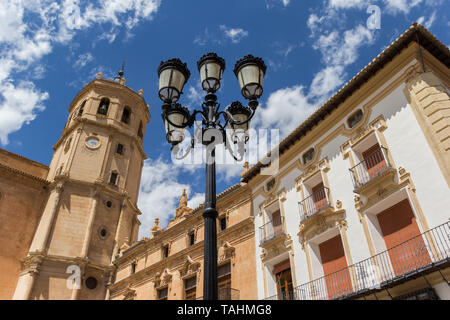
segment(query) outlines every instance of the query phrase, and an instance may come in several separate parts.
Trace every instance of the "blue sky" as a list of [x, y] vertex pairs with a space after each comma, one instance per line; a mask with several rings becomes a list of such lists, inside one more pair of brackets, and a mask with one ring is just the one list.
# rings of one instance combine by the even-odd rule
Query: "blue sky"
[[[446, 45], [450, 45], [448, 0], [268, 0], [228, 1], [108, 0], [88, 1], [16, 0], [2, 0], [0, 4], [0, 147], [48, 165], [52, 156], [52, 147], [59, 137], [68, 117], [67, 108], [78, 91], [100, 71], [108, 78], [114, 77], [124, 59], [127, 61], [125, 71], [126, 85], [135, 90], [143, 89], [152, 119], [147, 129], [144, 148], [149, 158], [144, 167], [139, 205], [143, 212], [140, 236], [147, 236], [155, 217], [161, 218], [163, 228], [173, 214], [183, 187], [187, 188], [192, 208], [202, 202], [204, 191], [204, 166], [176, 166], [172, 163], [160, 115], [160, 101], [157, 96], [157, 68], [161, 60], [177, 57], [187, 62], [192, 74], [180, 102], [192, 108], [199, 105], [202, 98], [196, 62], [206, 52], [216, 52], [225, 59], [227, 64], [221, 88], [218, 95], [223, 107], [235, 100], [244, 102], [232, 70], [236, 60], [249, 53], [262, 57], [268, 66], [260, 108], [252, 126], [256, 128], [279, 129], [281, 138], [285, 136], [374, 58], [415, 21], [422, 23]], [[218, 167], [217, 191], [220, 192], [239, 181], [240, 165]], [[366, 23], [371, 14], [366, 11], [370, 5], [379, 6], [381, 13], [381, 29], [373, 29]]]

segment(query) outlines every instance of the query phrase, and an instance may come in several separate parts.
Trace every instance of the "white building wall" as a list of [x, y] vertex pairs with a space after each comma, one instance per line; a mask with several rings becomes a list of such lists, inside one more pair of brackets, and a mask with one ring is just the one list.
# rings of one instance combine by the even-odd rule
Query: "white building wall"
[[[405, 86], [403, 83], [372, 107], [369, 123], [382, 114], [386, 121], [387, 129], [383, 132], [390, 152], [397, 168], [401, 166], [409, 172], [416, 187], [416, 193], [430, 229], [448, 221], [450, 217], [450, 191], [439, 167], [403, 91]], [[350, 164], [348, 158], [344, 160], [339, 147], [349, 139], [343, 136], [338, 136], [321, 149], [320, 160], [328, 156], [330, 168], [327, 174], [334, 206], [337, 200], [342, 201], [342, 206], [346, 211], [346, 219], [348, 224], [347, 235], [353, 264], [370, 257], [369, 247], [360, 221], [354, 205], [353, 183], [349, 172]], [[296, 286], [309, 282], [306, 254], [302, 249], [298, 235], [300, 220], [298, 206], [298, 202], [302, 200], [300, 192], [297, 192], [295, 180], [302, 174], [298, 169], [294, 169], [283, 177], [277, 191], [285, 189], [286, 193], [286, 199], [284, 206], [287, 231], [293, 240]], [[258, 295], [260, 299], [265, 298], [262, 270], [260, 241], [259, 236], [259, 227], [263, 225], [262, 217], [258, 217], [258, 208], [265, 199], [260, 195], [254, 200], [256, 243], [256, 256], [258, 287]], [[413, 61], [353, 110], [361, 109], [369, 101], [375, 97], [398, 77], [403, 74], [405, 69], [417, 61]], [[338, 123], [316, 142], [313, 146], [345, 122], [345, 118], [342, 122]], [[300, 160], [301, 154], [280, 169], [280, 173], [295, 161]], [[256, 191], [269, 180], [255, 188]], [[266, 274], [268, 282], [271, 275]], [[310, 252], [312, 260], [314, 252]], [[369, 229], [372, 224], [369, 220]]]

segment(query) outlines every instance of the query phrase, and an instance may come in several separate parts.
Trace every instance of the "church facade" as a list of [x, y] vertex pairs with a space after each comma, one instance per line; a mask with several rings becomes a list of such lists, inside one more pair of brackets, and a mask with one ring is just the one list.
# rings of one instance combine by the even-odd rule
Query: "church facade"
[[[450, 112], [450, 50], [421, 26], [415, 23], [279, 144], [278, 170], [268, 174], [263, 160], [243, 170], [240, 183], [218, 195], [218, 270], [219, 298], [229, 300], [250, 299], [305, 300], [352, 299], [450, 299]], [[125, 79], [108, 80], [99, 75], [79, 92], [69, 107], [69, 118], [60, 138], [53, 148], [54, 154], [49, 167], [0, 149], [0, 299], [201, 299], [203, 294], [203, 226], [202, 207], [188, 208], [187, 194], [183, 192], [173, 219], [164, 230], [157, 219], [147, 237], [138, 240], [140, 211], [137, 204], [141, 171], [146, 155], [142, 147], [146, 126], [150, 120], [147, 106], [141, 91], [137, 93], [125, 86]]]

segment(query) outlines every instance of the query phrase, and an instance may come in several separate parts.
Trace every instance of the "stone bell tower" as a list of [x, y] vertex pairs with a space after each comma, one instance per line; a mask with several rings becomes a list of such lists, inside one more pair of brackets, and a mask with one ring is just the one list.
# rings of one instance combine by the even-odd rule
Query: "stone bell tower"
[[107, 298], [113, 269], [111, 262], [122, 246], [130, 245], [137, 240], [139, 226], [137, 202], [142, 168], [146, 156], [142, 147], [146, 126], [150, 120], [147, 106], [141, 89], [138, 94], [126, 86], [122, 70], [114, 80], [102, 79], [101, 73], [80, 91], [70, 105], [68, 120], [60, 138], [54, 146], [54, 152], [47, 180], [51, 182], [48, 192], [48, 199], [42, 214], [27, 256], [22, 262], [22, 270], [13, 299], [103, 299]]

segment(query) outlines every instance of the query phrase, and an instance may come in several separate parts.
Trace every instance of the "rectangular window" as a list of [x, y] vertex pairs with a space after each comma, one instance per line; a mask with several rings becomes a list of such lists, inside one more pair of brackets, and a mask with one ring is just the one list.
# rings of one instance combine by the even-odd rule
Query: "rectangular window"
[[363, 153], [364, 163], [369, 176], [370, 180], [383, 172], [387, 169], [387, 165], [383, 153], [379, 144], [376, 144], [364, 152]]
[[193, 278], [186, 279], [185, 282], [185, 300], [195, 300], [196, 298], [196, 284], [197, 278], [195, 277], [191, 277]]
[[111, 184], [116, 185], [117, 181], [118, 175], [116, 172], [112, 172], [111, 174], [110, 181]]
[[329, 300], [334, 299], [348, 294], [352, 292], [352, 286], [351, 281], [341, 237], [339, 234], [338, 236], [323, 242], [319, 246], [320, 253], [323, 271]]
[[281, 217], [280, 210], [278, 210], [272, 214], [272, 223], [274, 234], [274, 236], [277, 236], [281, 234], [282, 232], [282, 221]]
[[327, 198], [325, 193], [326, 191], [322, 182], [313, 187], [312, 189], [313, 199], [316, 212], [318, 212], [328, 205], [328, 201], [327, 203]]
[[132, 263], [131, 266], [131, 274], [135, 274], [136, 270], [136, 263]]
[[118, 145], [117, 143], [117, 146], [116, 153], [122, 155], [123, 155], [124, 151], [124, 147], [123, 145], [119, 143]]
[[219, 219], [220, 227], [220, 231], [224, 231], [226, 228], [227, 227], [226, 222], [226, 217], [222, 217]]
[[167, 287], [160, 289], [157, 291], [159, 301], [160, 300], [167, 300], [168, 296], [168, 287]]
[[195, 244], [195, 233], [193, 232], [192, 231], [189, 235], [189, 245], [191, 246]]
[[167, 258], [169, 255], [169, 247], [170, 246], [166, 245], [164, 246], [163, 247], [163, 258]]
[[411, 272], [431, 264], [431, 260], [429, 255], [428, 250], [420, 231], [413, 212], [407, 198], [377, 215], [377, 217], [386, 247], [388, 251], [394, 273], [398, 276]]
[[228, 263], [218, 267], [218, 290], [219, 300], [231, 300], [231, 267], [230, 263]]
[[276, 277], [277, 289], [278, 300], [294, 300], [294, 292], [291, 274], [290, 263], [289, 259], [288, 259], [274, 266], [273, 273]]

